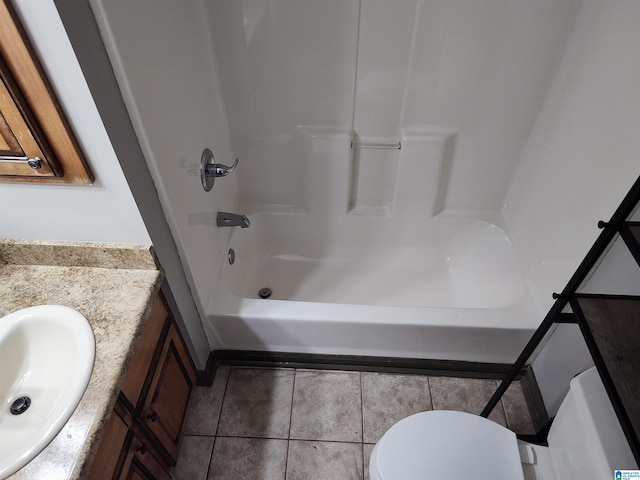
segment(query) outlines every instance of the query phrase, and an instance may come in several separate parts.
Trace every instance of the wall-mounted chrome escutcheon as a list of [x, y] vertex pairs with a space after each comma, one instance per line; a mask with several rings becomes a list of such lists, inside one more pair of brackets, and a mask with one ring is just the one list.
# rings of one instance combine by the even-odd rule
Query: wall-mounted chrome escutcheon
[[201, 161], [200, 173], [202, 185], [205, 191], [209, 191], [213, 188], [214, 182], [216, 177], [223, 177], [228, 175], [234, 171], [239, 163], [239, 159], [236, 159], [232, 166], [229, 167], [222, 164], [218, 164], [214, 163], [214, 156], [212, 152], [209, 148], [205, 148], [202, 154]]

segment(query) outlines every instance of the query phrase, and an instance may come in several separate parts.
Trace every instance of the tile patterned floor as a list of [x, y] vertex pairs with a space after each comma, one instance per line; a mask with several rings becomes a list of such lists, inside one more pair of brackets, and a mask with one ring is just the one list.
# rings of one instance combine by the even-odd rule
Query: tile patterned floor
[[[220, 367], [211, 388], [197, 387], [178, 464], [173, 471], [173, 478], [179, 480], [368, 480], [368, 464], [373, 446], [389, 427], [407, 415], [431, 409], [448, 409], [479, 413], [497, 387], [497, 381], [415, 375], [298, 369], [276, 369]], [[489, 417], [519, 433], [533, 433], [528, 408], [519, 384], [515, 382]]]

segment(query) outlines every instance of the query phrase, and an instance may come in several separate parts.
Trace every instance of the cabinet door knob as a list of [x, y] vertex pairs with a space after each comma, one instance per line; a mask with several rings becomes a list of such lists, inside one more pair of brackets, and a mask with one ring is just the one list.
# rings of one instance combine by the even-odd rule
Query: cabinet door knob
[[146, 444], [143, 443], [143, 444], [136, 448], [135, 451], [139, 453], [144, 454], [148, 451], [147, 450]]
[[149, 413], [147, 416], [147, 418], [153, 422], [155, 422], [157, 420], [158, 416], [157, 412], [152, 411], [150, 415]]

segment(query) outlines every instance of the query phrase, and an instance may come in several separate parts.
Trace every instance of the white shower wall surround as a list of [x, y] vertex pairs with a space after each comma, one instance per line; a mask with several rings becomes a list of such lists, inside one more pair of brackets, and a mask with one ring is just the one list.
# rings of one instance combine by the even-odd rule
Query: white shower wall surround
[[[402, 130], [458, 134], [442, 205], [445, 209], [499, 211], [519, 155], [529, 135], [554, 70], [559, 61], [581, 0], [480, 0], [283, 0], [272, 2], [261, 0], [204, 0], [206, 8], [235, 155], [244, 162], [239, 176], [241, 209], [252, 211], [299, 211], [300, 193], [298, 187], [303, 174], [294, 142], [298, 126], [319, 126], [354, 131], [354, 135], [375, 143], [400, 143]], [[363, 169], [394, 161], [393, 151], [362, 151], [358, 160]], [[355, 180], [362, 190], [386, 192], [388, 185], [367, 174]]]

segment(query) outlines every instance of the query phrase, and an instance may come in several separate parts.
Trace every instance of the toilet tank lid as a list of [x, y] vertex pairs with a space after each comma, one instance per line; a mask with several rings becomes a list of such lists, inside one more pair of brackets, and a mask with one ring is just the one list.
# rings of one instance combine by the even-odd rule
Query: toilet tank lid
[[[551, 429], [548, 440], [551, 453], [558, 474], [563, 473], [563, 469], [572, 467], [567, 462], [582, 457], [591, 464], [590, 470], [596, 475], [592, 478], [607, 478], [611, 476], [614, 469], [638, 469], [637, 465], [597, 370], [594, 367], [571, 379], [570, 389], [558, 412]], [[566, 454], [573, 449], [574, 454]]]

